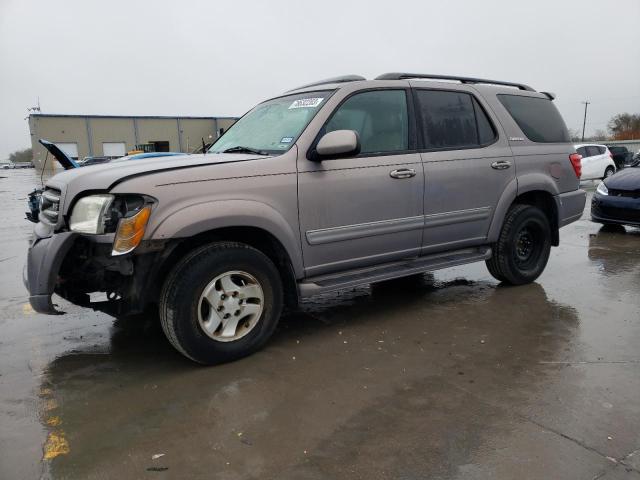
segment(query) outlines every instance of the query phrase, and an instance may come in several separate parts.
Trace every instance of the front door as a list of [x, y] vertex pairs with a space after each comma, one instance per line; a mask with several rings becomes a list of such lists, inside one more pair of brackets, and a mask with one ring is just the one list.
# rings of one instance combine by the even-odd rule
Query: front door
[[467, 91], [425, 89], [415, 88], [416, 106], [419, 129], [422, 134], [422, 156], [425, 172], [425, 226], [422, 252], [426, 254], [485, 243], [496, 205], [507, 185], [515, 179], [515, 170], [511, 150], [506, 139], [496, 126], [497, 122], [491, 120], [487, 110], [473, 94]]
[[355, 157], [341, 158], [312, 162], [300, 151], [298, 160], [300, 230], [306, 274], [312, 276], [417, 256], [420, 249], [423, 224], [423, 197], [424, 177], [420, 155], [415, 150], [412, 122], [409, 113], [407, 91], [403, 89], [385, 89], [358, 92], [347, 98], [336, 110], [322, 129], [319, 135], [336, 130], [355, 130], [360, 137], [361, 153]]

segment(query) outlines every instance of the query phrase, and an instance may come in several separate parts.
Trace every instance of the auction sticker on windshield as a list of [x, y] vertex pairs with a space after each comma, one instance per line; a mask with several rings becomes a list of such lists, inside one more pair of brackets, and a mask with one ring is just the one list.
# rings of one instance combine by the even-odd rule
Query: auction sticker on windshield
[[304, 108], [314, 108], [318, 106], [325, 98], [304, 98], [302, 99], [297, 99], [290, 105], [289, 109]]

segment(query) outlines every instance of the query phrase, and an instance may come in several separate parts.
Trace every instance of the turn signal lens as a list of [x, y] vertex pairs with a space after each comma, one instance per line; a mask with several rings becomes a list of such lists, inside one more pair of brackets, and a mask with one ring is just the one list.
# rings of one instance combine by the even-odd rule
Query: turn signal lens
[[146, 227], [151, 211], [151, 206], [146, 206], [137, 213], [131, 217], [120, 219], [113, 246], [112, 255], [122, 255], [130, 252], [139, 245], [144, 235]]
[[581, 177], [581, 172], [582, 168], [581, 163], [582, 156], [581, 155], [577, 153], [569, 154], [569, 158], [573, 167], [575, 174], [578, 179]]

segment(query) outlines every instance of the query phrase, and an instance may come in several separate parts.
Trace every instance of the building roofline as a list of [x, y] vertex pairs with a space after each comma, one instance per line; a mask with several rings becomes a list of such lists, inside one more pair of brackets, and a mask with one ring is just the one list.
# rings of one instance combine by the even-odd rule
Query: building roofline
[[170, 116], [159, 116], [155, 115], [151, 116], [129, 115], [96, 115], [88, 114], [90, 115], [78, 114], [57, 114], [31, 113], [29, 117], [51, 117], [74, 118], [96, 118], [119, 119], [170, 119], [168, 120], [177, 119], [191, 119], [206, 120], [223, 119], [236, 120], [240, 117], [226, 116], [182, 116], [178, 115]]

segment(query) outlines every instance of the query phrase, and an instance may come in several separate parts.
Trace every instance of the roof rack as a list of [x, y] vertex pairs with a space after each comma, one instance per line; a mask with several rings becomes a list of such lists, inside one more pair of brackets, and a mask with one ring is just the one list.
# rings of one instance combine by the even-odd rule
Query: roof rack
[[342, 76], [334, 77], [319, 81], [308, 84], [294, 88], [295, 89], [288, 90], [288, 92], [301, 89], [327, 84], [336, 83], [343, 83], [355, 81], [362, 81], [367, 79], [359, 75], [346, 75]]
[[464, 84], [489, 84], [514, 87], [523, 90], [535, 92], [533, 88], [527, 85], [523, 84], [508, 82], [483, 79], [467, 77], [427, 74], [422, 74], [402, 73], [396, 72], [394, 73], [386, 73], [376, 77], [376, 80], [391, 80], [416, 79], [423, 79], [446, 80], [458, 81]]

